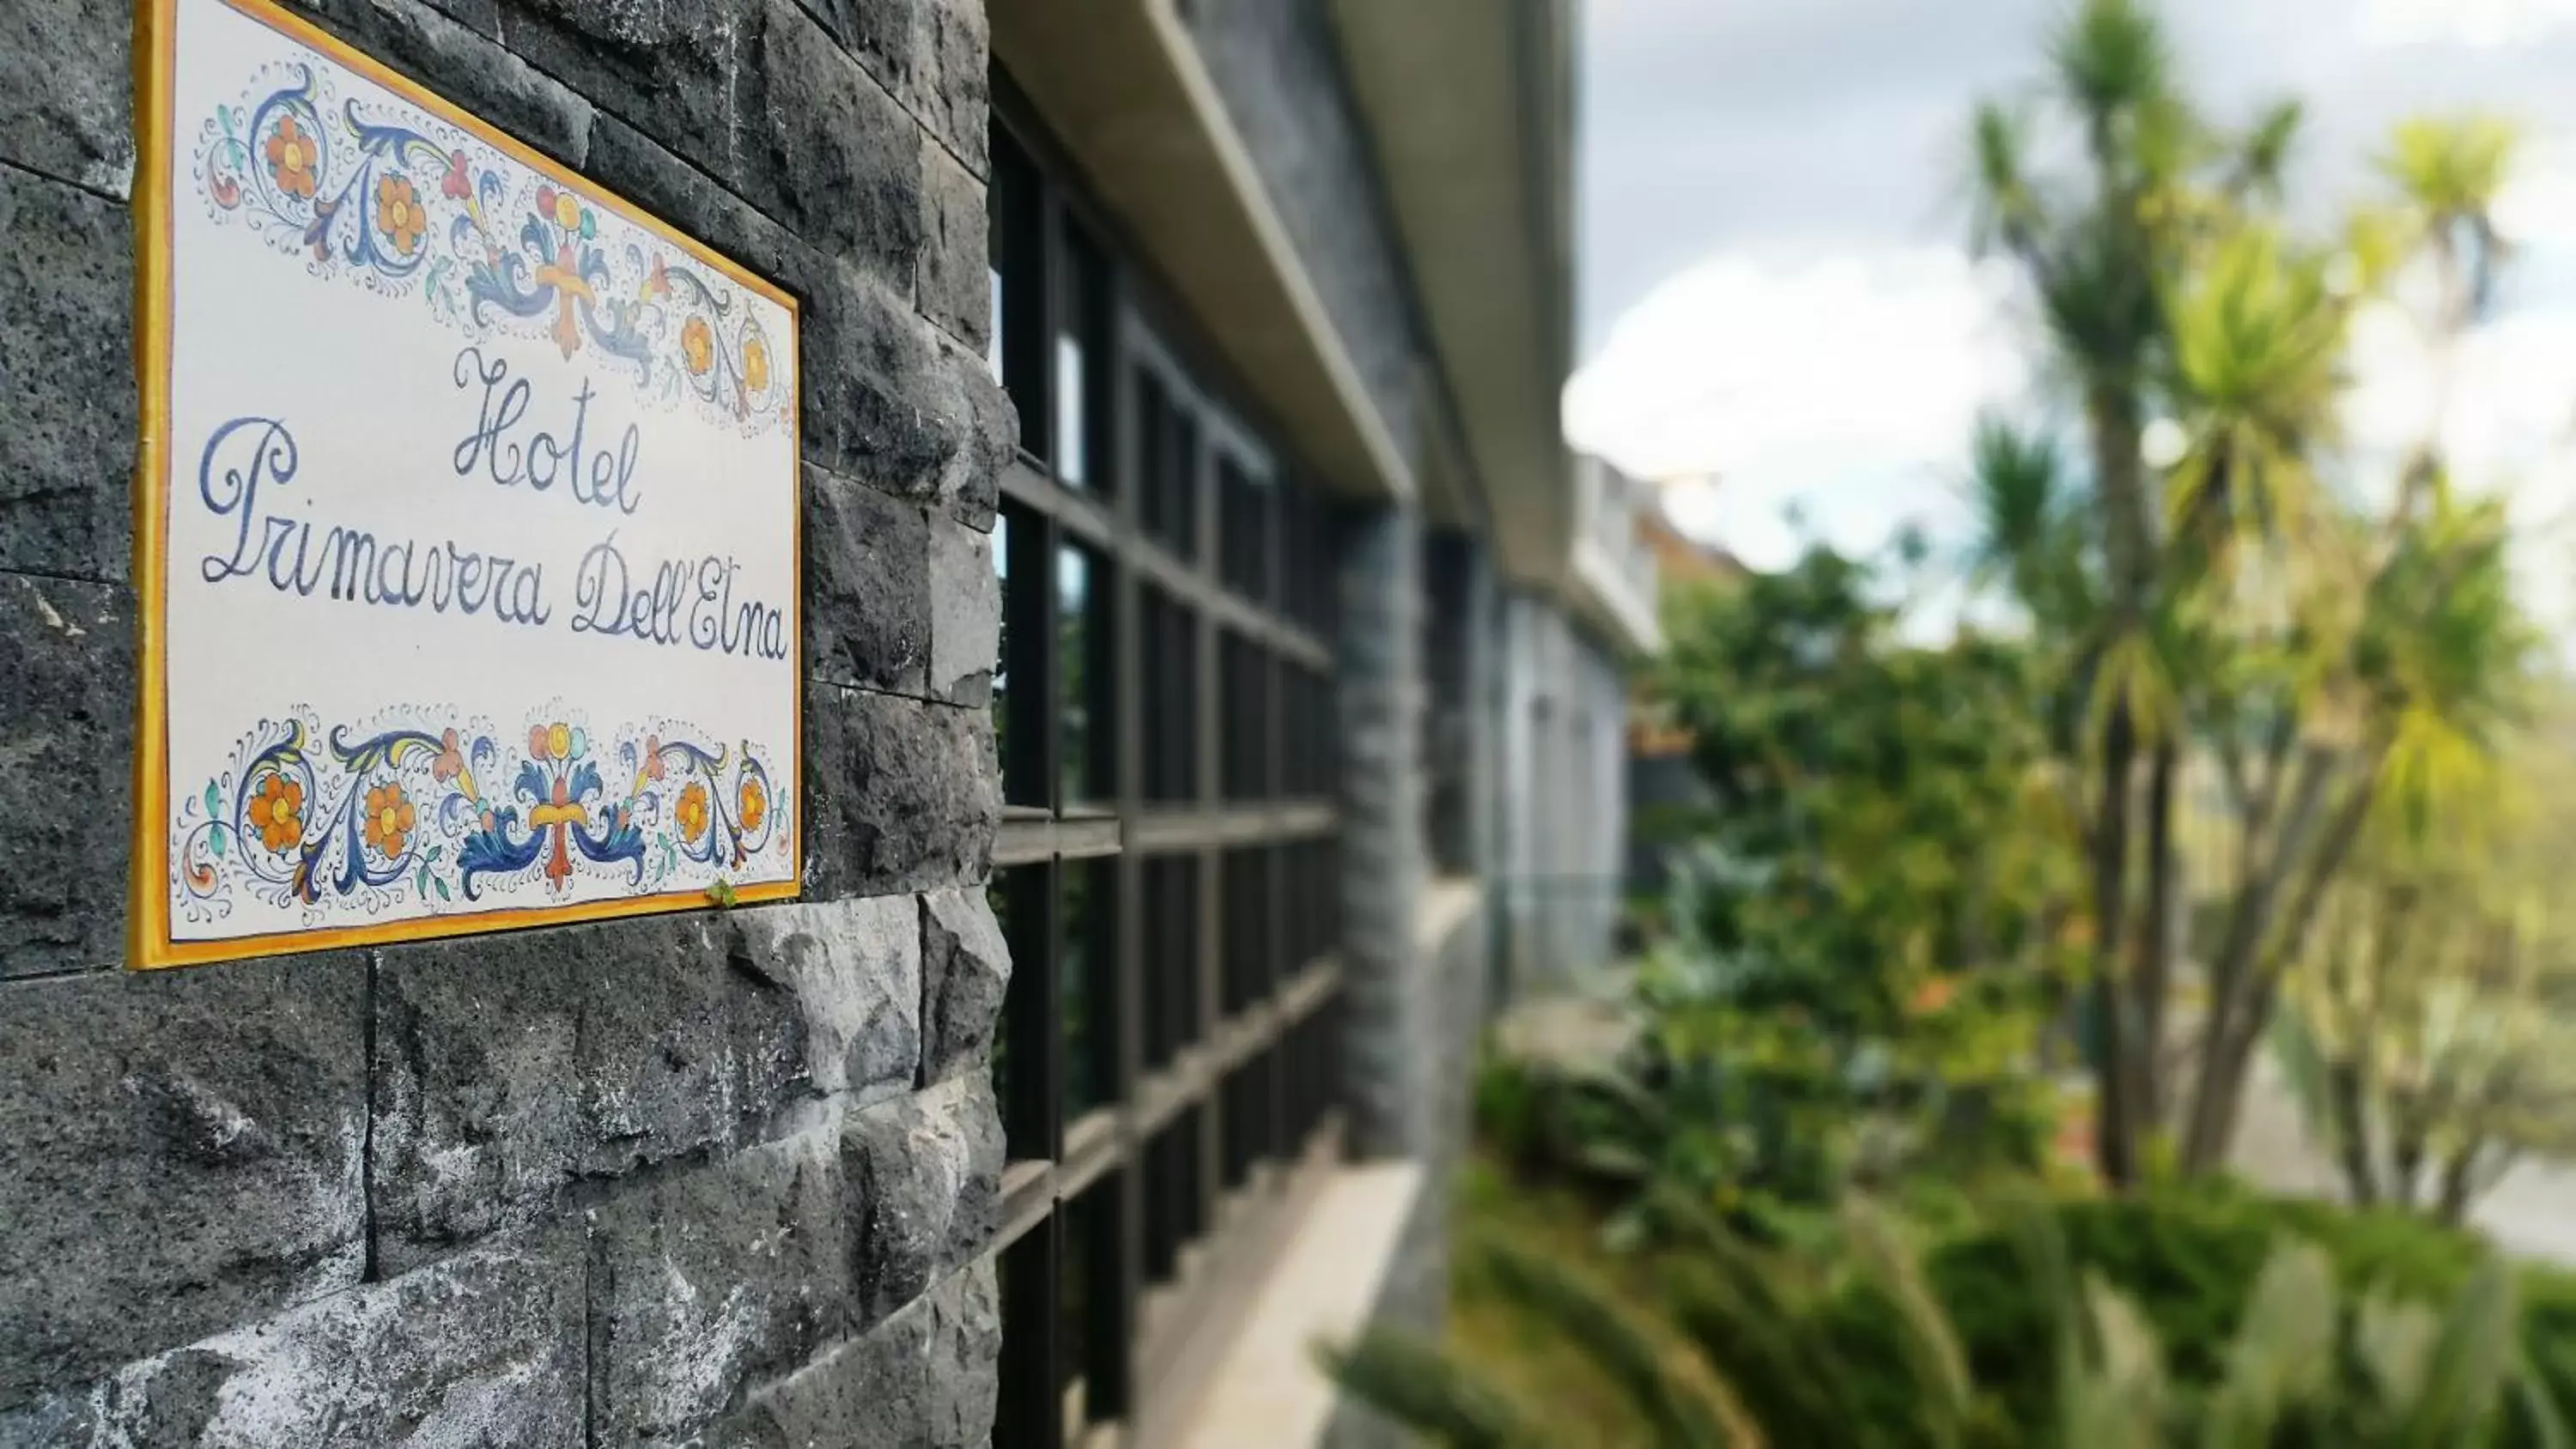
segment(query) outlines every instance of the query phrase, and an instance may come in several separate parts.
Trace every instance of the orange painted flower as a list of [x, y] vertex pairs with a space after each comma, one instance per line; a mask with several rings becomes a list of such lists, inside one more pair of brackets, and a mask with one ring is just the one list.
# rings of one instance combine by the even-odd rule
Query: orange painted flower
[[681, 335], [681, 345], [688, 370], [695, 375], [704, 375], [712, 365], [714, 353], [713, 331], [703, 317], [691, 316], [684, 324]]
[[693, 782], [684, 788], [676, 808], [677, 821], [685, 840], [695, 841], [705, 833], [709, 823], [709, 797], [703, 785]]
[[755, 337], [746, 341], [743, 351], [742, 366], [745, 387], [752, 393], [762, 393], [767, 390], [770, 378], [770, 360], [765, 344], [761, 339]]
[[757, 778], [746, 778], [740, 787], [738, 803], [742, 829], [746, 832], [758, 832], [765, 817], [767, 805], [765, 788]]
[[541, 761], [549, 757], [550, 732], [547, 726], [541, 724], [532, 727], [529, 736], [529, 751], [531, 759]]
[[375, 196], [378, 229], [397, 254], [408, 257], [417, 249], [428, 220], [411, 180], [399, 175], [387, 175], [378, 179]]
[[363, 831], [366, 844], [390, 860], [404, 855], [408, 837], [416, 823], [416, 809], [397, 782], [390, 782], [368, 790]]
[[651, 780], [658, 781], [664, 778], [666, 767], [661, 751], [661, 743], [656, 735], [648, 735], [644, 748], [643, 775]]
[[263, 846], [272, 853], [283, 853], [301, 838], [303, 793], [301, 784], [280, 773], [270, 773], [255, 793], [247, 818], [249, 825], [258, 832]]
[[312, 138], [302, 131], [295, 117], [282, 118], [265, 143], [264, 154], [271, 173], [280, 190], [309, 200], [315, 195], [317, 186], [316, 167], [319, 161], [318, 148]]
[[442, 782], [455, 780], [464, 772], [465, 764], [457, 730], [450, 728], [443, 731], [441, 752], [434, 759], [432, 767], [433, 778]]

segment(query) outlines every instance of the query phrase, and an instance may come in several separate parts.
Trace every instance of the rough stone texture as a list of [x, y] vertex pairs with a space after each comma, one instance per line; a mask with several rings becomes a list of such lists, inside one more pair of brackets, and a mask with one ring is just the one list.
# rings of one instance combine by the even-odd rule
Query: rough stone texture
[[913, 1087], [922, 1041], [920, 1012], [924, 940], [912, 900], [897, 897], [794, 904], [732, 913], [734, 965], [794, 993], [805, 1028], [806, 1074], [816, 1092], [846, 1096], [858, 1106]]
[[997, 1230], [1004, 1138], [988, 1075], [976, 1073], [852, 1116], [844, 1130], [844, 1171], [848, 1197], [853, 1322], [860, 1327], [875, 1322], [921, 1293], [930, 1282], [971, 1258]]
[[1433, 1026], [1414, 940], [1427, 863], [1421, 802], [1418, 519], [1409, 512], [1387, 509], [1352, 519], [1341, 564], [1338, 704], [1343, 825], [1340, 847], [1346, 1037], [1352, 1144], [1364, 1155], [1414, 1153], [1430, 1137], [1426, 1063], [1419, 1040]]
[[707, 1437], [708, 1449], [819, 1449], [823, 1446], [903, 1445], [908, 1449], [982, 1449], [990, 1442], [995, 1416], [1001, 1329], [997, 1273], [989, 1257], [943, 1282], [871, 1332], [756, 1396]]
[[[135, 463], [136, 386], [132, 350], [131, 216], [126, 208], [73, 187], [0, 166], [0, 568], [118, 582], [130, 573], [131, 482]], [[0, 18], [0, 54], [5, 54], [7, 21]], [[12, 93], [8, 79], [0, 74], [0, 96]]]
[[382, 0], [287, 0], [313, 13], [332, 31], [509, 134], [568, 165], [579, 167], [586, 158], [594, 110], [590, 103], [497, 44], [498, 12], [493, 0], [445, 5], [452, 13]]
[[1406, 262], [1384, 202], [1367, 135], [1343, 73], [1324, 5], [1273, 0], [1194, 0], [1182, 13], [1299, 258], [1403, 456], [1419, 456], [1426, 423], [1415, 414], [1413, 378], [1432, 352], [1419, 330]]
[[329, 30], [773, 280], [799, 303], [806, 558], [807, 899], [130, 976], [100, 970], [121, 960], [135, 695], [129, 518], [133, 450], [130, 5], [94, 0], [0, 2], [0, 758], [0, 1120], [0, 1445], [546, 1448], [619, 1444], [985, 1444], [991, 1432], [1000, 1324], [990, 1260], [1002, 1139], [985, 1073], [1007, 955], [979, 898], [999, 806], [986, 702], [998, 607], [986, 548], [1016, 416], [985, 369], [985, 32], [980, 0], [288, 0]]
[[966, 409], [967, 428], [959, 452], [943, 471], [938, 496], [952, 518], [980, 532], [991, 532], [998, 509], [1000, 477], [1017, 453], [1019, 415], [992, 375], [983, 355], [952, 343], [942, 346], [943, 363]]
[[805, 0], [808, 7], [843, 46], [978, 177], [988, 171], [987, 122], [989, 103], [986, 59], [989, 37], [983, 6], [975, 0]]
[[128, 193], [135, 159], [131, 127], [132, 103], [131, 18], [127, 5], [99, 0], [16, 0], [0, 10], [0, 160], [120, 198]]
[[655, 138], [605, 114], [594, 127], [587, 173], [738, 260], [774, 278], [800, 301], [802, 329], [800, 421], [807, 463], [900, 497], [934, 500], [968, 526], [988, 530], [998, 498], [998, 479], [1016, 446], [1017, 415], [986, 368], [980, 349], [970, 349], [932, 326], [911, 305], [912, 275], [908, 272], [892, 282], [828, 255], [753, 208]]
[[984, 712], [866, 692], [816, 686], [809, 689], [804, 722], [808, 800], [806, 815], [806, 891], [818, 898], [903, 893], [978, 882], [985, 877], [999, 814], [998, 774], [989, 718]]
[[803, 619], [809, 679], [915, 695], [925, 692], [928, 663], [933, 656], [935, 619], [930, 529], [923, 509], [816, 468], [807, 468], [804, 492], [805, 611]]
[[993, 674], [998, 660], [1002, 605], [1000, 580], [994, 570], [992, 538], [944, 515], [931, 522], [929, 544], [929, 591], [931, 610], [930, 692], [934, 697], [979, 709], [990, 706]]
[[[122, 824], [131, 816], [134, 650], [131, 598], [122, 587], [0, 574], [0, 746], [10, 766], [0, 772], [0, 818], [12, 823], [0, 836], [0, 979], [103, 965], [121, 960], [129, 842]], [[0, 998], [0, 1018], [15, 1014]]]
[[334, 1295], [268, 1321], [133, 1364], [86, 1390], [0, 1417], [0, 1445], [54, 1446], [58, 1449], [277, 1449], [383, 1449], [387, 1446], [506, 1446], [545, 1449], [582, 1444], [583, 1266], [578, 1233], [561, 1230], [487, 1246], [408, 1275]]
[[814, 246], [908, 289], [923, 242], [919, 128], [858, 63], [791, 0], [696, 0], [687, 4], [638, 5], [618, 0], [512, 0], [503, 23], [507, 42], [536, 64], [724, 184]]
[[933, 892], [921, 897], [922, 1023], [921, 1081], [926, 1087], [963, 1073], [978, 1071], [989, 1062], [1011, 969], [1008, 945], [983, 889]]
[[842, 1329], [847, 1299], [837, 1135], [826, 1127], [786, 1141], [745, 1151], [715, 1165], [674, 1174], [591, 1212], [590, 1403], [593, 1443], [678, 1443], [726, 1406], [747, 1382], [791, 1370]]
[[0, 1408], [16, 1407], [46, 1389], [84, 1383], [114, 1367], [356, 1283], [364, 1263], [363, 1163], [366, 1135], [363, 1004], [368, 969], [361, 955], [347, 953], [240, 963], [218, 971], [79, 975], [0, 987]]
[[470, 937], [385, 949], [376, 989], [374, 1199], [380, 1262], [405, 1267], [489, 1233], [533, 1223], [561, 1205], [570, 1186], [734, 1141], [745, 1128], [809, 1086], [806, 1026], [794, 991], [733, 966], [731, 943], [713, 915], [701, 914]]
[[988, 210], [985, 183], [936, 141], [925, 140], [922, 159], [925, 244], [916, 277], [916, 296], [923, 315], [974, 350], [983, 351], [989, 344], [991, 299]]

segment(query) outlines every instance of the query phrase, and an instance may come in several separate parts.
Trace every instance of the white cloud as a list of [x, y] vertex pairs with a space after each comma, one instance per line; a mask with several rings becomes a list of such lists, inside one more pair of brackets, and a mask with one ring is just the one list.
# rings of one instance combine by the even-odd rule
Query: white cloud
[[2452, 45], [2486, 49], [2529, 43], [2576, 26], [2576, 0], [2370, 0], [2360, 19], [2360, 34], [2365, 44], [2380, 47], [2420, 45]]
[[1728, 255], [1705, 261], [1659, 287], [1615, 326], [1606, 345], [1566, 390], [1566, 425], [1572, 440], [1643, 477], [1716, 476], [1716, 484], [1677, 489], [1669, 502], [1681, 527], [1727, 546], [1758, 568], [1788, 563], [1801, 545], [1787, 512], [1802, 512], [1807, 531], [1846, 549], [1874, 549], [1910, 520], [1938, 534], [1958, 525], [1958, 502], [1950, 486], [1980, 407], [2019, 398], [2027, 385], [2022, 355], [2003, 324], [2006, 280], [1952, 248], [1908, 248], [1839, 255], [1783, 265]]

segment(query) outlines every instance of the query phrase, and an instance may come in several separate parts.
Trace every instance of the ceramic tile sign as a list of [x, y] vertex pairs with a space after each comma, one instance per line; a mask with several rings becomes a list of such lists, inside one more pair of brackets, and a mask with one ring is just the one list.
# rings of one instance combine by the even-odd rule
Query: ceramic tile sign
[[797, 319], [791, 298], [263, 0], [152, 0], [142, 206], [145, 445], [137, 495], [144, 650], [134, 964], [155, 966], [793, 895], [800, 870]]

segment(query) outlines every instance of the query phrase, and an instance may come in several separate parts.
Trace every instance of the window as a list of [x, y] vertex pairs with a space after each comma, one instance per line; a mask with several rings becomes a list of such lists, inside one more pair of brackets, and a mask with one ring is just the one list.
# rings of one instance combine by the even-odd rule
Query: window
[[1333, 1140], [1328, 1038], [1338, 996], [1330, 616], [1331, 512], [1195, 349], [1186, 321], [1165, 310], [1155, 279], [1132, 263], [998, 79], [992, 190], [997, 369], [1024, 422], [1024, 449], [1005, 475], [995, 552], [1005, 603], [993, 701], [1006, 804], [992, 890], [1014, 957], [995, 1072], [1006, 1124], [1003, 1413], [996, 1443], [1054, 1445], [1123, 1422], [1179, 1384], [1177, 1355], [1231, 1273], [1220, 1268], [1265, 1239], [1255, 1220], [1287, 1203], [1287, 1171]]
[[1475, 616], [1473, 540], [1457, 532], [1426, 533], [1419, 548], [1425, 605], [1421, 620], [1421, 649], [1427, 705], [1419, 717], [1427, 779], [1423, 799], [1425, 835], [1434, 868], [1452, 874], [1472, 873], [1473, 724], [1485, 702], [1475, 696], [1479, 682], [1470, 655], [1471, 623]]

